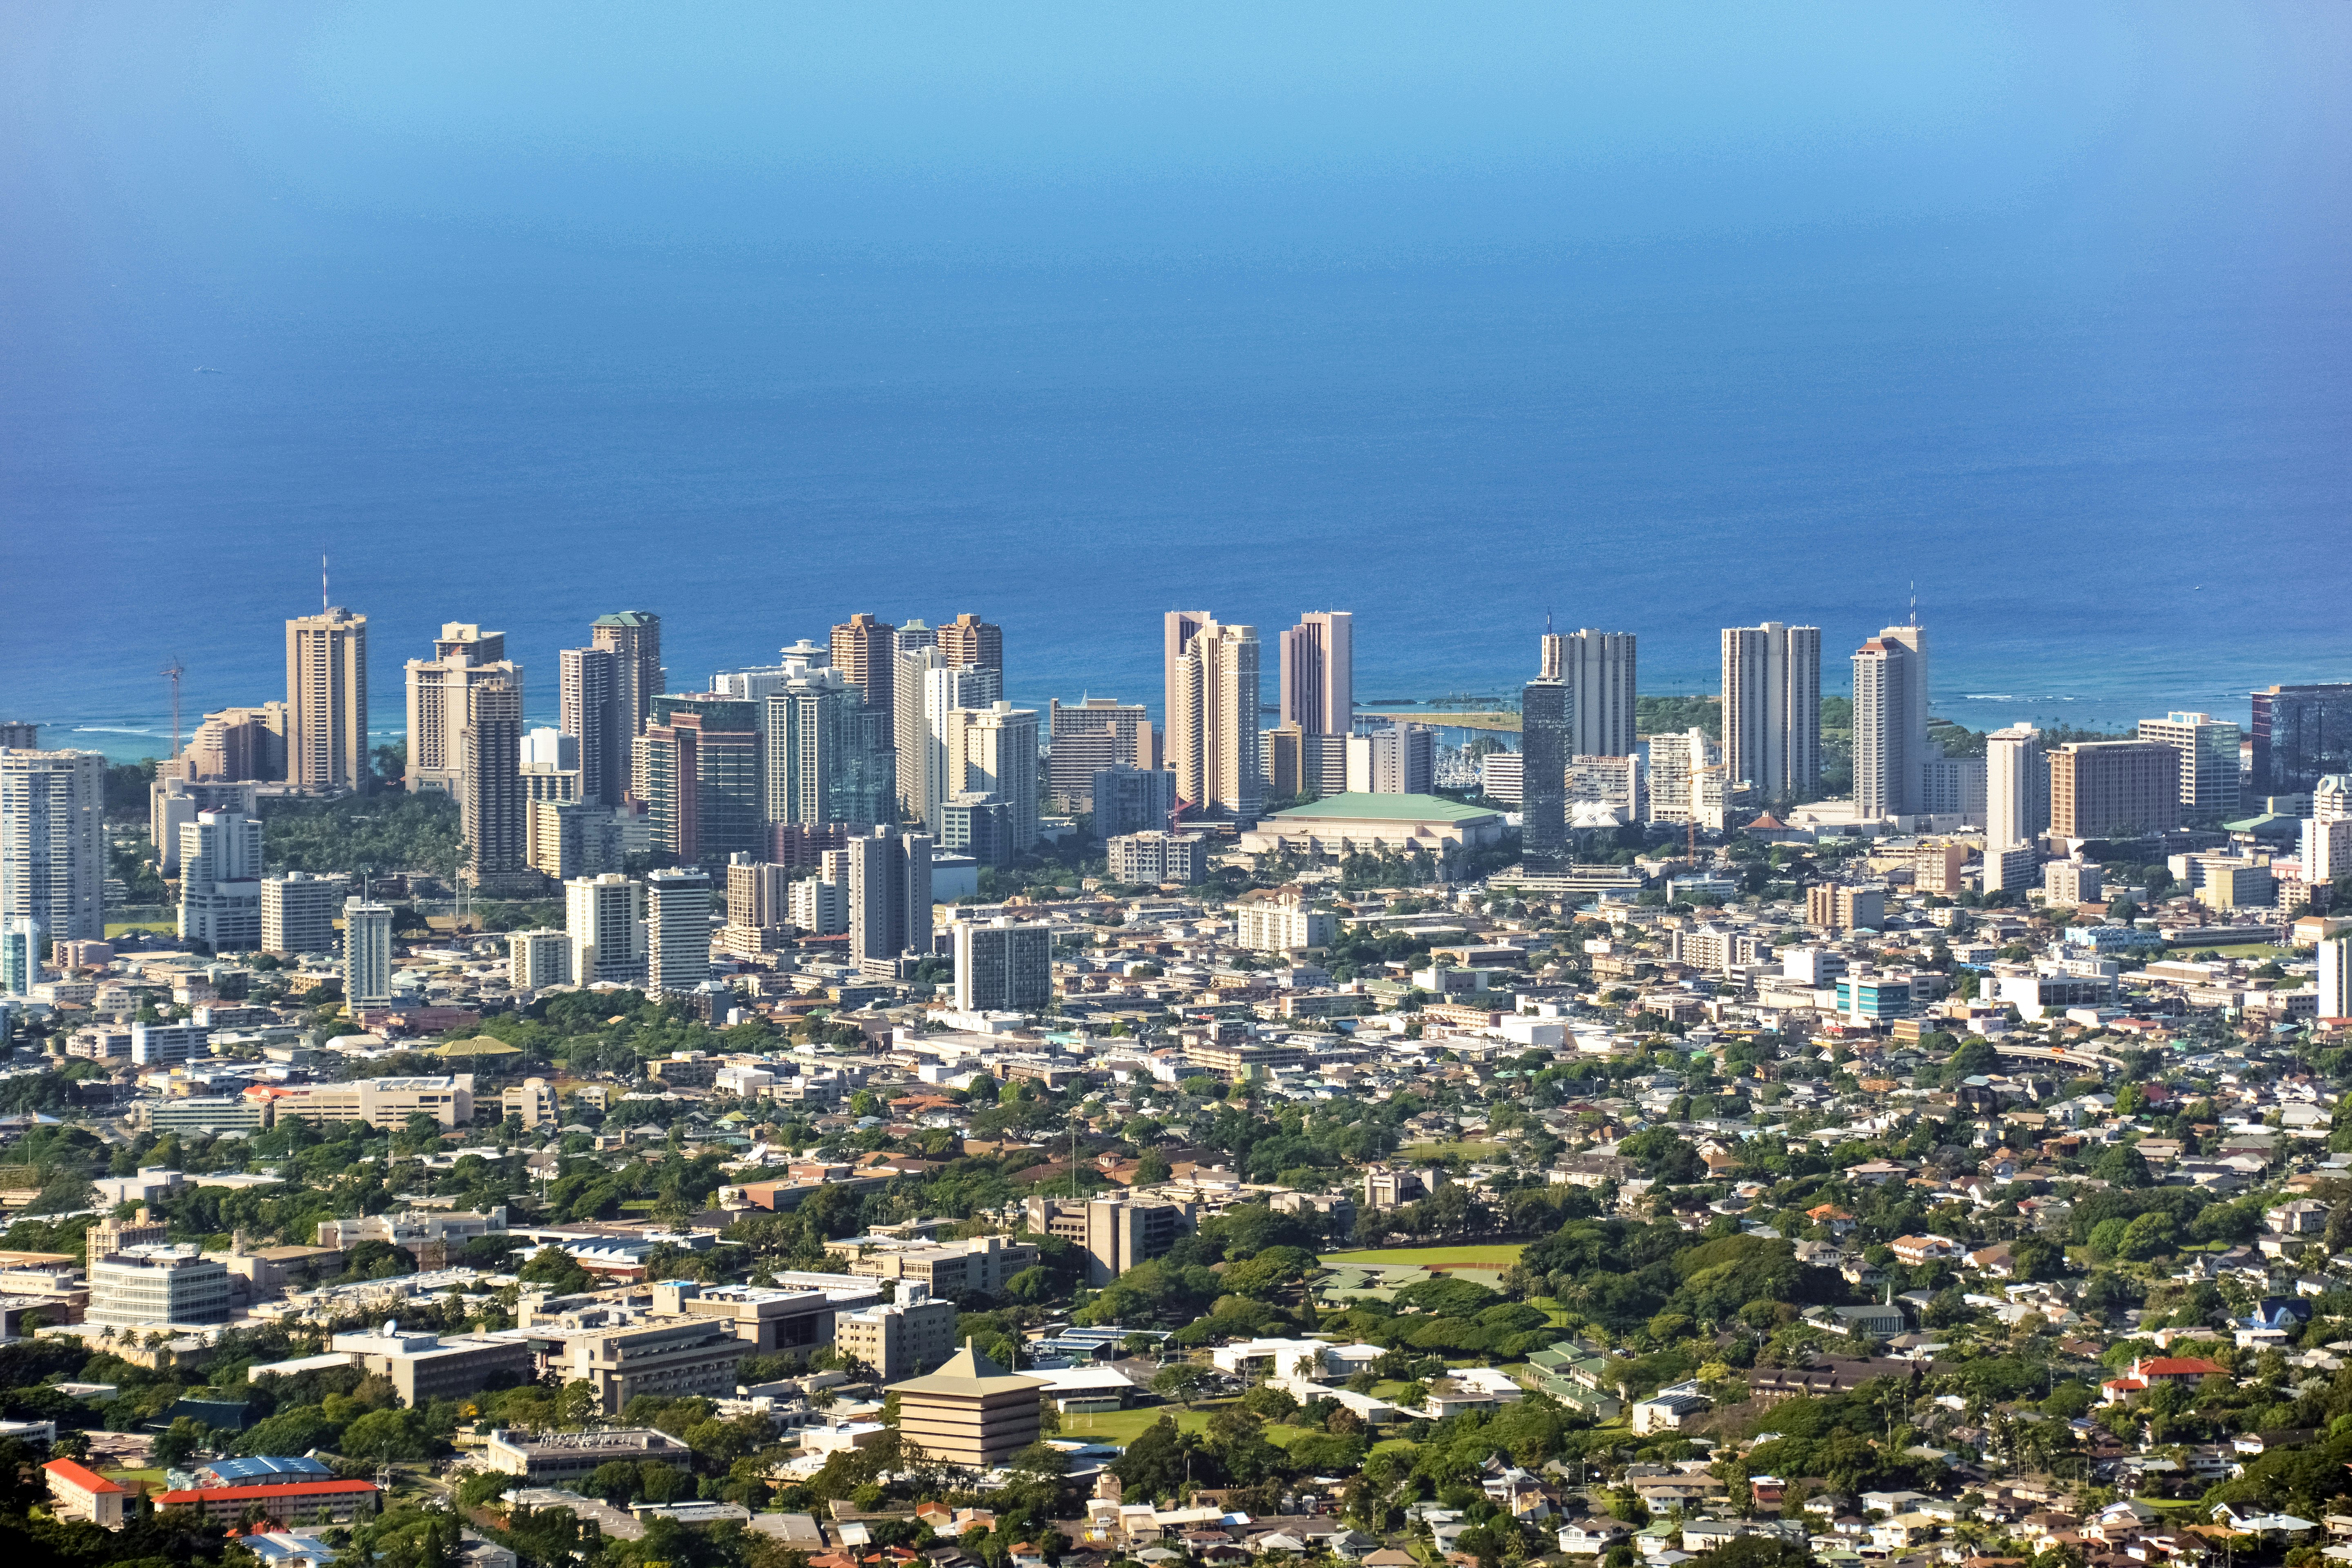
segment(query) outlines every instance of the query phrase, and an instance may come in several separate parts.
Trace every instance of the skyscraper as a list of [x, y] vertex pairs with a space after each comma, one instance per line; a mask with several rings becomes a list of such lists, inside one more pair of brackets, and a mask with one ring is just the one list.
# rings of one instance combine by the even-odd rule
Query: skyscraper
[[860, 690], [866, 707], [888, 715], [893, 710], [894, 663], [897, 651], [894, 626], [877, 621], [871, 613], [855, 613], [848, 622], [831, 627], [831, 665]]
[[368, 710], [366, 617], [332, 606], [320, 615], [290, 618], [287, 623], [287, 779], [301, 790], [367, 793], [372, 789]]
[[1392, 724], [1370, 734], [1371, 789], [1375, 794], [1423, 795], [1434, 788], [1434, 761], [1433, 732], [1420, 725]]
[[657, 695], [646, 728], [635, 743], [635, 795], [646, 803], [654, 848], [670, 854], [680, 865], [723, 864], [733, 852], [759, 854], [764, 847], [761, 737], [753, 703], [705, 693]]
[[261, 892], [263, 826], [259, 820], [234, 812], [205, 811], [180, 828], [181, 897], [178, 920], [179, 935], [215, 952], [257, 949], [262, 938]]
[[0, 915], [36, 920], [52, 941], [104, 940], [103, 886], [107, 865], [103, 825], [106, 760], [100, 752], [82, 751], [26, 751], [0, 748]]
[[503, 632], [485, 632], [473, 624], [451, 623], [444, 625], [432, 658], [411, 660], [405, 664], [407, 732], [405, 781], [408, 791], [454, 793], [458, 786], [463, 765], [457, 733], [467, 721], [468, 690], [488, 680], [510, 684], [520, 693], [523, 678], [521, 668], [505, 659]]
[[577, 738], [582, 802], [605, 807], [620, 805], [629, 785], [630, 742], [635, 733], [619, 702], [617, 655], [611, 647], [593, 647], [563, 650], [561, 655], [559, 731]]
[[2168, 832], [2179, 826], [2179, 752], [2164, 742], [2135, 741], [2069, 743], [2050, 753], [2051, 832], [2066, 838], [2100, 838], [2121, 833]]
[[2322, 940], [2317, 945], [2317, 981], [2316, 1016], [2324, 1018], [2352, 1019], [2352, 935]]
[[797, 665], [782, 689], [768, 696], [763, 703], [765, 762], [763, 819], [768, 825], [843, 823], [868, 826], [894, 819], [896, 766], [881, 728], [885, 716], [866, 707], [860, 692], [837, 668]]
[[1559, 679], [1567, 689], [1562, 710], [1569, 728], [1565, 742], [1569, 755], [1630, 756], [1638, 749], [1636, 635], [1584, 629], [1570, 634], [1545, 635], [1541, 676]]
[[976, 616], [967, 613], [936, 629], [936, 645], [950, 665], [992, 669], [1001, 673], [1004, 669], [1002, 626], [980, 620]]
[[1769, 796], [1807, 796], [1818, 789], [1820, 766], [1820, 628], [1768, 622], [1754, 627], [1725, 628], [1722, 633], [1722, 731], [1727, 775], [1732, 782], [1748, 782]]
[[870, 835], [850, 838], [845, 847], [849, 868], [851, 958], [856, 962], [895, 960], [908, 952], [928, 956], [932, 950], [931, 839], [928, 835], [877, 826]]
[[1030, 1013], [1043, 1010], [1051, 1001], [1052, 929], [1045, 924], [1020, 923], [1001, 916], [986, 924], [960, 921], [954, 926], [954, 1005], [962, 1012], [1003, 1011]]
[[1889, 626], [1863, 645], [1853, 657], [1853, 730], [1854, 798], [1858, 816], [1864, 820], [1918, 815], [1924, 810], [1924, 771], [1927, 757], [1927, 693], [1926, 637], [1921, 626]]
[[660, 616], [648, 611], [625, 611], [601, 616], [592, 623], [592, 647], [614, 655], [613, 699], [619, 727], [619, 741], [625, 756], [627, 744], [651, 722], [653, 700], [666, 689], [667, 677], [662, 664]]
[[1074, 708], [1051, 700], [1048, 710], [1049, 752], [1046, 793], [1059, 810], [1078, 811], [1089, 810], [1096, 773], [1119, 766], [1152, 771], [1158, 765], [1148, 708], [1141, 704], [1122, 704], [1113, 698], [1087, 698]]
[[2184, 817], [2193, 820], [2214, 820], [2233, 816], [2241, 805], [2240, 726], [2202, 712], [2172, 711], [2163, 719], [2142, 720], [2137, 728], [2137, 738], [2172, 745], [2181, 755], [2179, 784]]
[[1524, 867], [1538, 874], [1561, 865], [1567, 853], [1566, 778], [1568, 757], [1568, 688], [1560, 674], [1559, 647], [1544, 646], [1539, 668], [1546, 672], [1524, 687], [1522, 696], [1522, 847]]
[[698, 870], [660, 869], [650, 872], [646, 880], [646, 938], [648, 989], [659, 994], [676, 994], [692, 991], [709, 979], [712, 906], [710, 878]]
[[955, 750], [957, 713], [987, 708], [1003, 698], [1002, 672], [980, 667], [949, 666], [936, 649], [922, 654], [921, 686], [903, 692], [906, 705], [920, 704], [920, 743], [911, 758], [918, 775], [910, 787], [909, 808], [919, 812], [927, 828], [936, 835], [942, 802], [963, 788], [961, 753]]
[[388, 1005], [392, 997], [392, 910], [389, 906], [353, 897], [345, 902], [344, 967], [346, 1002], [352, 1008]]
[[39, 921], [28, 916], [10, 915], [0, 916], [0, 996], [25, 996], [40, 979], [40, 958], [45, 929]]
[[1280, 710], [1283, 722], [1298, 724], [1303, 734], [1348, 734], [1352, 731], [1352, 614], [1349, 612], [1312, 612], [1303, 615], [1298, 625], [1280, 635]]
[[1255, 818], [1264, 803], [1258, 717], [1260, 688], [1260, 647], [1254, 626], [1221, 625], [1206, 615], [1175, 611], [1165, 617], [1169, 703], [1166, 726], [1168, 763], [1176, 773], [1180, 795], [1194, 810], [1212, 816]]
[[522, 891], [538, 886], [537, 875], [530, 868], [527, 801], [521, 774], [522, 694], [519, 678], [512, 680], [501, 677], [470, 683], [463, 692], [466, 709], [456, 746], [460, 765], [457, 785], [462, 830], [469, 858], [460, 875], [480, 892], [498, 893]]
[[2265, 795], [2308, 793], [2321, 776], [2352, 772], [2352, 682], [2295, 685], [2276, 685], [2251, 693], [2252, 779], [2255, 789]]
[[1039, 809], [1037, 713], [998, 700], [980, 709], [956, 709], [949, 711], [949, 794], [968, 793], [992, 795], [1006, 806], [1007, 851], [1013, 856], [1028, 852], [1037, 842]]
[[643, 982], [646, 973], [646, 884], [614, 871], [566, 882], [566, 930], [572, 947], [571, 972], [574, 984], [584, 986], [602, 982], [630, 984]]
[[2040, 731], [2029, 724], [2020, 723], [1991, 732], [1987, 739], [1987, 850], [1998, 852], [2038, 842], [2049, 827], [2049, 766]]

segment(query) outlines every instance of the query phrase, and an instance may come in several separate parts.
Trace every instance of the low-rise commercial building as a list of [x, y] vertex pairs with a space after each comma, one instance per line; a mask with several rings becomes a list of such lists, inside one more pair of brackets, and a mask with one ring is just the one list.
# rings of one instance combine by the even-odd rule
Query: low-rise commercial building
[[608, 1415], [618, 1414], [634, 1396], [730, 1398], [737, 1385], [737, 1363], [754, 1350], [753, 1342], [735, 1337], [731, 1320], [707, 1318], [610, 1330], [533, 1331], [530, 1343], [537, 1357], [562, 1382], [585, 1381], [594, 1393], [599, 1409]]
[[1107, 838], [1107, 879], [1113, 883], [1150, 886], [1165, 883], [1191, 883], [1198, 880], [1206, 869], [1205, 840], [1201, 834], [1148, 830]]
[[835, 1349], [866, 1364], [885, 1384], [927, 1372], [947, 1361], [953, 1352], [957, 1310], [951, 1302], [932, 1299], [928, 1286], [903, 1280], [896, 1285], [892, 1300], [838, 1316], [835, 1326]]
[[885, 1287], [862, 1280], [819, 1284], [832, 1276], [793, 1275], [773, 1287], [706, 1285], [691, 1280], [658, 1282], [652, 1288], [657, 1312], [720, 1322], [744, 1344], [746, 1354], [818, 1348], [834, 1342], [837, 1316], [877, 1303], [885, 1295]]
[[232, 1287], [228, 1271], [221, 1262], [204, 1257], [196, 1247], [146, 1244], [93, 1258], [89, 1267], [90, 1300], [84, 1321], [110, 1328], [147, 1328], [161, 1325], [198, 1325], [226, 1322], [230, 1316]]
[[1088, 1284], [1097, 1288], [1107, 1285], [1129, 1268], [1167, 1252], [1178, 1239], [1196, 1229], [1198, 1204], [1160, 1202], [1121, 1196], [1103, 1196], [1083, 1201], [1032, 1196], [1025, 1201], [1028, 1229], [1072, 1241], [1087, 1252]]
[[457, 1398], [493, 1385], [530, 1381], [533, 1363], [530, 1344], [516, 1338], [464, 1336], [445, 1341], [433, 1332], [394, 1332], [336, 1334], [330, 1347], [369, 1373], [387, 1377], [403, 1405], [412, 1407], [435, 1398]]
[[1244, 894], [1234, 905], [1237, 946], [1254, 952], [1292, 952], [1328, 948], [1339, 936], [1339, 918], [1332, 910], [1314, 908], [1301, 889], [1293, 886], [1279, 889], [1257, 890]]
[[654, 1461], [684, 1470], [691, 1468], [691, 1447], [668, 1434], [651, 1428], [604, 1428], [575, 1432], [530, 1432], [500, 1428], [492, 1431], [481, 1452], [482, 1462], [494, 1472], [520, 1477], [531, 1486], [558, 1485], [582, 1479], [604, 1464], [618, 1461], [635, 1464]]
[[271, 1102], [271, 1121], [295, 1115], [326, 1126], [360, 1122], [386, 1131], [404, 1128], [410, 1116], [424, 1113], [446, 1129], [469, 1125], [473, 1119], [473, 1074], [439, 1077], [382, 1078], [335, 1083], [273, 1087], [266, 1091]]
[[231, 1525], [241, 1523], [248, 1509], [257, 1509], [275, 1527], [352, 1525], [373, 1518], [380, 1507], [381, 1491], [373, 1482], [352, 1479], [223, 1487], [163, 1492], [153, 1500], [158, 1510], [194, 1509], [207, 1523]]

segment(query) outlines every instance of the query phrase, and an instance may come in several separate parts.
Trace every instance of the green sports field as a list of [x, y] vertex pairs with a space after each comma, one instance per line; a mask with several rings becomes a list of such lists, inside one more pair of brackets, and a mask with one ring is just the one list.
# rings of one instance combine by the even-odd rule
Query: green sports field
[[1325, 1265], [1386, 1265], [1416, 1266], [1432, 1268], [1504, 1268], [1517, 1263], [1523, 1250], [1523, 1244], [1372, 1249], [1327, 1254], [1318, 1260]]

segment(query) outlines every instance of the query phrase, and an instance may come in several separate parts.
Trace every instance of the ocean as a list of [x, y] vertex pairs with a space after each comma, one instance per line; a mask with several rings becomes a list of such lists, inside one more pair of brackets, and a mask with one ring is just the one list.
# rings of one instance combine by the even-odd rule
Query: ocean
[[1555, 184], [1527, 184], [1528, 231], [1499, 232], [1510, 182], [1487, 179], [1444, 223], [1433, 174], [1402, 209], [1359, 191], [1280, 244], [1234, 208], [1181, 243], [1136, 212], [1043, 218], [1016, 243], [943, 226], [887, 244], [788, 220], [651, 232], [646, 186], [588, 195], [574, 155], [563, 220], [498, 212], [491, 194], [320, 195], [375, 168], [289, 176], [273, 142], [183, 202], [161, 189], [156, 133], [123, 132], [150, 185], [68, 184], [69, 153], [33, 137], [37, 170], [0, 177], [11, 211], [45, 219], [0, 261], [1, 715], [121, 759], [163, 752], [170, 727], [167, 662], [185, 667], [183, 714], [283, 696], [282, 621], [329, 598], [370, 616], [373, 727], [400, 732], [402, 669], [448, 620], [507, 631], [535, 721], [552, 721], [556, 654], [612, 609], [659, 611], [673, 689], [692, 689], [863, 609], [894, 621], [975, 612], [1004, 626], [1009, 695], [1025, 706], [1104, 695], [1159, 705], [1160, 613], [1188, 607], [1259, 626], [1274, 699], [1272, 635], [1310, 608], [1354, 611], [1360, 700], [1497, 693], [1530, 677], [1545, 624], [1637, 632], [1644, 692], [1714, 691], [1719, 627], [1774, 619], [1823, 627], [1825, 691], [1847, 687], [1845, 654], [1913, 607], [1928, 631], [1937, 714], [1979, 730], [2026, 718], [2116, 728], [2177, 708], [2242, 718], [2254, 686], [2352, 679], [2352, 350], [2340, 155], [2293, 214], [2172, 213], [2137, 167], [2133, 214], [1857, 199], [1773, 221], [1571, 223]]

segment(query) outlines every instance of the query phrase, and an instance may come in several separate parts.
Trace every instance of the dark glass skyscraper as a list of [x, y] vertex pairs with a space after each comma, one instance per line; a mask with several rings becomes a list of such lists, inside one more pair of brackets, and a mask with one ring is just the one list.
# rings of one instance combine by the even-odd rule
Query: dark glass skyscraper
[[1522, 700], [1523, 816], [1522, 840], [1524, 868], [1531, 873], [1556, 868], [1564, 861], [1567, 847], [1565, 777], [1567, 763], [1568, 723], [1566, 682], [1549, 669], [1544, 676], [1525, 685]]
[[2272, 687], [2251, 694], [2252, 781], [2256, 793], [2269, 795], [2308, 793], [2323, 775], [2352, 771], [2352, 682]]

